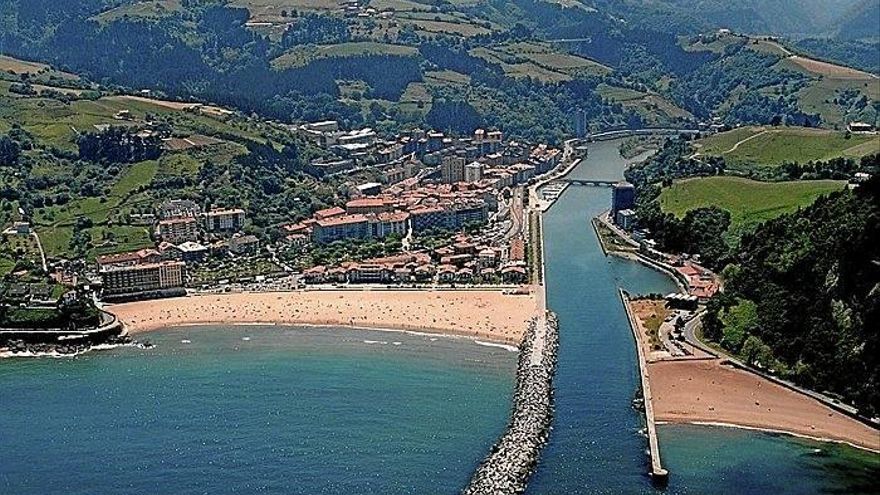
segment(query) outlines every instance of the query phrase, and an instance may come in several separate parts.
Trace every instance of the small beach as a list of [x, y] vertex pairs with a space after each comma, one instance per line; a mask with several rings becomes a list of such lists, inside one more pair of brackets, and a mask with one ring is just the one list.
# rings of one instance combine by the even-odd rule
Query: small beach
[[880, 452], [880, 432], [813, 399], [748, 372], [724, 365], [718, 360], [682, 360], [676, 361], [659, 361], [648, 364], [656, 421], [677, 423], [714, 424], [732, 425], [777, 432], [783, 432], [820, 440], [841, 442]]
[[219, 324], [272, 324], [336, 326], [431, 332], [469, 337], [501, 344], [519, 345], [526, 328], [526, 321], [535, 314], [536, 306], [534, 295], [506, 295], [499, 291], [457, 291], [451, 290], [429, 291], [377, 290], [315, 291], [242, 293], [209, 294], [117, 304], [106, 308], [123, 322], [126, 330], [132, 335], [173, 326]]
[[841, 442], [864, 449], [880, 452], [880, 432], [875, 429], [808, 396], [785, 387], [752, 373], [735, 367], [696, 349], [693, 356], [673, 358], [668, 352], [653, 350], [648, 338], [644, 319], [650, 315], [663, 318], [669, 314], [662, 301], [642, 300], [628, 301], [637, 317], [639, 343], [646, 356], [656, 422], [701, 424], [738, 427], [789, 434], [824, 441]]

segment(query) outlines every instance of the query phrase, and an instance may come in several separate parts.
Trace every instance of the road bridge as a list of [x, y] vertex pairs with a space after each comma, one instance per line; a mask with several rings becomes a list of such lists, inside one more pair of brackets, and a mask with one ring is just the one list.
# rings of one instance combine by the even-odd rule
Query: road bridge
[[561, 179], [557, 179], [550, 182], [553, 183], [567, 183], [573, 185], [585, 186], [602, 187], [610, 187], [618, 183], [618, 181], [599, 180], [593, 179], [582, 179], [565, 178]]

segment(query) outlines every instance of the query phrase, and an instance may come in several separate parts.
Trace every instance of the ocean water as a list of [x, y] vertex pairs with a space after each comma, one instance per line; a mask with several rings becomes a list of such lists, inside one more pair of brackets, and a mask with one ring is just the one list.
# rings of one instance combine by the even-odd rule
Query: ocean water
[[264, 327], [193, 328], [170, 329], [147, 336], [157, 347], [149, 350], [126, 348], [91, 353], [72, 359], [2, 360], [0, 368], [0, 494], [344, 494], [398, 494], [457, 493], [502, 431], [508, 418], [517, 354], [504, 349], [479, 345], [467, 340], [396, 333], [337, 329]]

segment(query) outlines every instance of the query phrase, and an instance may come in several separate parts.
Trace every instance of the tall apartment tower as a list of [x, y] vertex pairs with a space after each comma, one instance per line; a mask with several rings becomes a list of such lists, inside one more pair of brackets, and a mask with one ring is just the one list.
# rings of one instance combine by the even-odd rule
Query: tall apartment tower
[[622, 181], [612, 186], [611, 218], [616, 218], [617, 213], [622, 210], [631, 209], [635, 207], [635, 189], [632, 183]]

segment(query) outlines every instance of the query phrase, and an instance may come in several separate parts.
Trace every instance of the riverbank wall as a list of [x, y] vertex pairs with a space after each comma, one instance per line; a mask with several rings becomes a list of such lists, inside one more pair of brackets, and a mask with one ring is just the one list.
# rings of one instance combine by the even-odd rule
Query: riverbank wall
[[462, 495], [496, 495], [519, 494], [525, 491], [529, 477], [537, 464], [541, 450], [548, 440], [553, 413], [553, 378], [556, 368], [558, 348], [558, 322], [555, 315], [549, 311], [531, 320], [520, 348], [512, 415], [506, 431], [493, 447], [491, 452], [481, 464], [464, 490]]
[[649, 472], [654, 482], [660, 484], [665, 484], [668, 479], [668, 471], [662, 465], [660, 454], [659, 441], [656, 430], [656, 425], [652, 400], [653, 400], [647, 366], [646, 357], [638, 333], [638, 325], [635, 316], [630, 308], [628, 296], [623, 289], [618, 289], [633, 335], [637, 352], [646, 423], [646, 429], [649, 445], [650, 460], [651, 466]]

